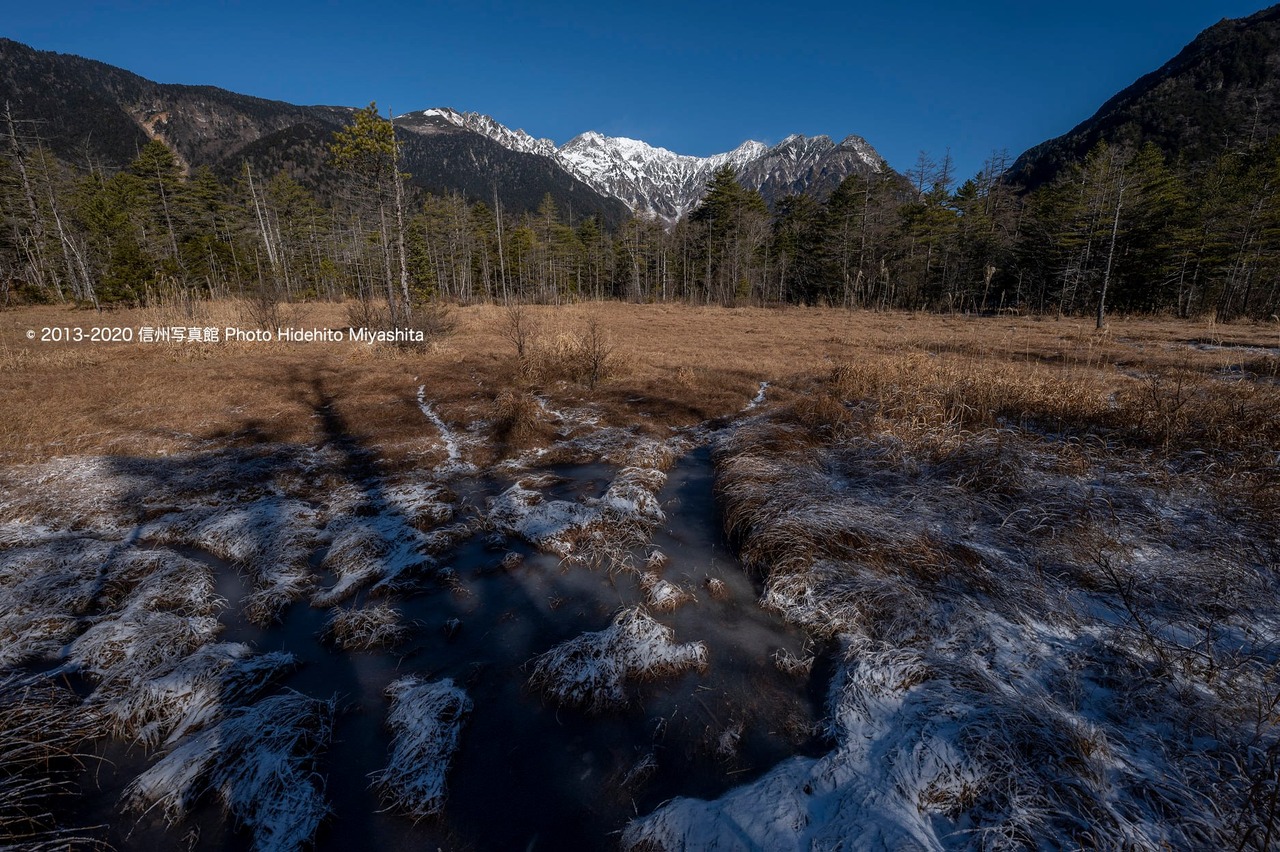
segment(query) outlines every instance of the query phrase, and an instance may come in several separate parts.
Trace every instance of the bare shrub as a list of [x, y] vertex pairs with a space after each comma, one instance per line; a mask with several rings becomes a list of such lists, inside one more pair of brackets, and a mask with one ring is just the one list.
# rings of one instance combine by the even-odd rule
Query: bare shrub
[[204, 319], [208, 316], [210, 303], [201, 297], [195, 288], [183, 284], [171, 278], [167, 278], [153, 289], [148, 286], [144, 302], [146, 306], [145, 311], [154, 321], [156, 325], [189, 325], [195, 321]]
[[588, 387], [594, 389], [598, 383], [609, 375], [613, 366], [615, 347], [602, 327], [599, 318], [593, 314], [588, 319], [581, 340], [581, 356], [583, 360], [583, 373]]
[[374, 329], [384, 328], [390, 322], [386, 309], [370, 298], [362, 296], [347, 302], [345, 306], [345, 317], [349, 327], [357, 329], [363, 328]]
[[540, 325], [531, 311], [519, 300], [512, 302], [506, 306], [500, 333], [503, 338], [512, 344], [522, 373], [527, 374], [530, 369], [530, 357], [540, 334]]
[[546, 420], [544, 410], [537, 397], [525, 390], [509, 389], [499, 394], [493, 405], [493, 413], [490, 420], [496, 440], [509, 451], [547, 444], [555, 433], [554, 427]]
[[387, 336], [389, 346], [401, 349], [427, 348], [456, 332], [458, 322], [455, 310], [447, 303], [436, 300], [418, 301], [400, 313], [393, 313], [388, 306], [371, 298], [359, 298], [346, 304], [346, 318], [350, 328], [367, 330], [372, 333]]
[[601, 382], [621, 374], [623, 366], [617, 348], [597, 316], [593, 314], [588, 317], [580, 331], [562, 333], [549, 338], [539, 338], [530, 350], [529, 368], [525, 371], [529, 377], [541, 380], [567, 380], [581, 383], [594, 390]]
[[425, 344], [431, 344], [450, 336], [457, 330], [458, 320], [454, 308], [448, 303], [438, 300], [419, 301], [412, 306], [406, 319], [406, 326], [422, 333]]
[[289, 324], [291, 313], [289, 306], [283, 297], [279, 286], [273, 282], [264, 281], [251, 293], [247, 294], [242, 303], [243, 315], [249, 324], [257, 328], [274, 331], [276, 329]]

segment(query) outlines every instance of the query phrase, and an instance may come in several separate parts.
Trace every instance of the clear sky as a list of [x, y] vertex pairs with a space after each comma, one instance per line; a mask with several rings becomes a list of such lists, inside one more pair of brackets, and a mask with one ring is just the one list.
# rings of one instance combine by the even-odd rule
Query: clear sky
[[1087, 119], [1109, 96], [1168, 60], [1200, 31], [1224, 17], [1241, 17], [1263, 8], [1261, 2], [1168, 0], [933, 2], [925, 0], [832, 3], [639, 0], [625, 3], [407, 2], [156, 2], [152, 0], [0, 0], [0, 34], [39, 48], [95, 58], [162, 82], [216, 85], [247, 94], [295, 102], [363, 106], [372, 100], [399, 113], [438, 105], [477, 111], [561, 144], [586, 129], [636, 138], [682, 153], [705, 155], [731, 149], [748, 137], [773, 143], [791, 133], [864, 136], [897, 170], [911, 167], [921, 149], [938, 158], [949, 149], [961, 177], [974, 174], [993, 150], [1006, 148], [1012, 156]]

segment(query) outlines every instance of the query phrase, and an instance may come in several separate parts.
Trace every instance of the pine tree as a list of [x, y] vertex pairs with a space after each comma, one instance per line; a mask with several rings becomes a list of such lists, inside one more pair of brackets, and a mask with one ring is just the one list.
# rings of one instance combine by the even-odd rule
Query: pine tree
[[384, 278], [387, 301], [393, 323], [408, 316], [411, 303], [407, 252], [405, 238], [403, 184], [404, 177], [399, 170], [399, 146], [392, 121], [380, 117], [375, 102], [353, 114], [352, 124], [334, 133], [329, 148], [330, 162], [336, 168], [347, 172], [363, 190], [360, 194], [367, 205], [376, 211], [377, 224], [383, 256]]
[[763, 295], [763, 265], [759, 254], [766, 244], [768, 233], [768, 210], [760, 194], [741, 185], [732, 166], [727, 164], [714, 171], [708, 182], [706, 194], [689, 219], [700, 232], [701, 241], [698, 260], [705, 270], [704, 286], [708, 296], [725, 305], [733, 305], [737, 300], [753, 294]]

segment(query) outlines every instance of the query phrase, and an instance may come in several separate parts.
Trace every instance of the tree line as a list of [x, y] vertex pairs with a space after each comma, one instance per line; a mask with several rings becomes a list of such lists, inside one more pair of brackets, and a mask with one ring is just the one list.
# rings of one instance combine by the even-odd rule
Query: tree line
[[1105, 317], [1106, 311], [1264, 317], [1280, 312], [1280, 137], [1227, 150], [1195, 167], [1168, 162], [1154, 146], [1101, 145], [1050, 183], [1025, 193], [1005, 179], [1007, 156], [993, 156], [975, 177], [957, 182], [948, 158], [937, 164], [924, 155], [903, 176], [889, 171], [848, 176], [826, 200], [795, 194], [768, 208], [759, 193], [743, 187], [730, 166], [715, 172], [698, 207], [673, 224], [637, 217], [608, 232], [593, 217], [571, 222], [548, 195], [536, 211], [503, 210], [496, 185], [490, 199], [424, 194], [407, 182], [392, 125], [372, 104], [332, 137], [327, 163], [338, 189], [320, 197], [282, 172], [256, 175], [248, 165], [229, 180], [204, 167], [189, 170], [162, 141], [151, 141], [124, 170], [78, 169], [48, 154], [35, 127], [4, 111], [0, 149], [0, 305], [22, 300], [107, 306], [239, 296], [264, 302], [353, 298], [374, 306], [392, 323], [407, 321], [420, 306], [438, 302], [553, 302], [605, 298], [721, 304], [799, 304], [962, 312], [1017, 311]]

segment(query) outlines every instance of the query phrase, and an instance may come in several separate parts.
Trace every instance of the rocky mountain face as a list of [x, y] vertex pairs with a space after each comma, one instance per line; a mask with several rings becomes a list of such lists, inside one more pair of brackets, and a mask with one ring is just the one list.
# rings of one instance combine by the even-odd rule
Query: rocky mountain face
[[1280, 4], [1245, 18], [1223, 20], [1201, 33], [1170, 61], [1109, 99], [1094, 115], [1065, 134], [1036, 146], [1017, 159], [1008, 176], [1029, 189], [1049, 181], [1068, 163], [1080, 161], [1101, 139], [1109, 143], [1156, 144], [1170, 160], [1179, 158], [1191, 165], [1209, 158], [1226, 147], [1247, 144], [1252, 139], [1262, 139], [1280, 131]]
[[621, 200], [634, 212], [672, 222], [691, 211], [701, 198], [711, 173], [727, 163], [733, 166], [747, 188], [759, 190], [769, 204], [784, 195], [805, 192], [825, 196], [850, 174], [882, 171], [888, 165], [863, 138], [851, 135], [838, 144], [826, 136], [807, 137], [794, 134], [773, 147], [750, 139], [731, 151], [706, 157], [683, 155], [633, 139], [607, 136], [590, 130], [557, 147], [552, 140], [535, 138], [523, 130], [511, 130], [488, 116], [444, 108], [434, 108], [399, 116], [396, 124], [429, 134], [460, 127], [481, 134], [510, 150], [546, 157], [603, 195]]
[[302, 124], [341, 126], [351, 110], [333, 107], [304, 107], [242, 95], [212, 87], [158, 84], [127, 71], [92, 60], [33, 49], [12, 40], [0, 39], [0, 101], [7, 103], [15, 119], [35, 123], [42, 143], [64, 160], [110, 168], [124, 167], [148, 140], [159, 138], [172, 148], [185, 165], [213, 164], [260, 138]]
[[621, 199], [633, 210], [644, 215], [655, 215], [667, 221], [674, 221], [689, 211], [701, 197], [709, 177], [715, 169], [729, 162], [740, 171], [766, 148], [761, 143], [748, 141], [732, 151], [708, 157], [681, 155], [625, 137], [610, 137], [591, 131], [573, 138], [557, 151], [556, 157], [563, 167], [600, 191]]
[[808, 193], [824, 199], [847, 177], [854, 174], [880, 173], [889, 169], [888, 165], [864, 138], [850, 135], [837, 144], [825, 135], [810, 137], [793, 134], [744, 165], [739, 174], [745, 186], [759, 190], [767, 202], [792, 194]]
[[[850, 174], [879, 172], [889, 167], [866, 141], [853, 135], [836, 144], [827, 136], [790, 136], [772, 147], [750, 140], [728, 152], [706, 157], [683, 155], [636, 140], [586, 132], [561, 145], [505, 126], [487, 115], [437, 107], [395, 117], [406, 169], [418, 186], [435, 193], [459, 192], [472, 199], [496, 200], [509, 210], [533, 210], [547, 194], [576, 221], [591, 215], [611, 227], [633, 212], [673, 222], [696, 207], [714, 170], [731, 164], [747, 187], [760, 190], [768, 203], [789, 193], [807, 192], [825, 196]], [[0, 98], [24, 128], [38, 127], [40, 142], [60, 157], [83, 167], [123, 168], [149, 139], [160, 139], [173, 149], [186, 169], [206, 165], [225, 176], [237, 175], [246, 162], [262, 175], [282, 170], [322, 193], [332, 189], [333, 176], [325, 170], [325, 150], [330, 134], [349, 120], [351, 107], [302, 106], [247, 96], [213, 87], [160, 84], [98, 61], [38, 50], [0, 38]]]

